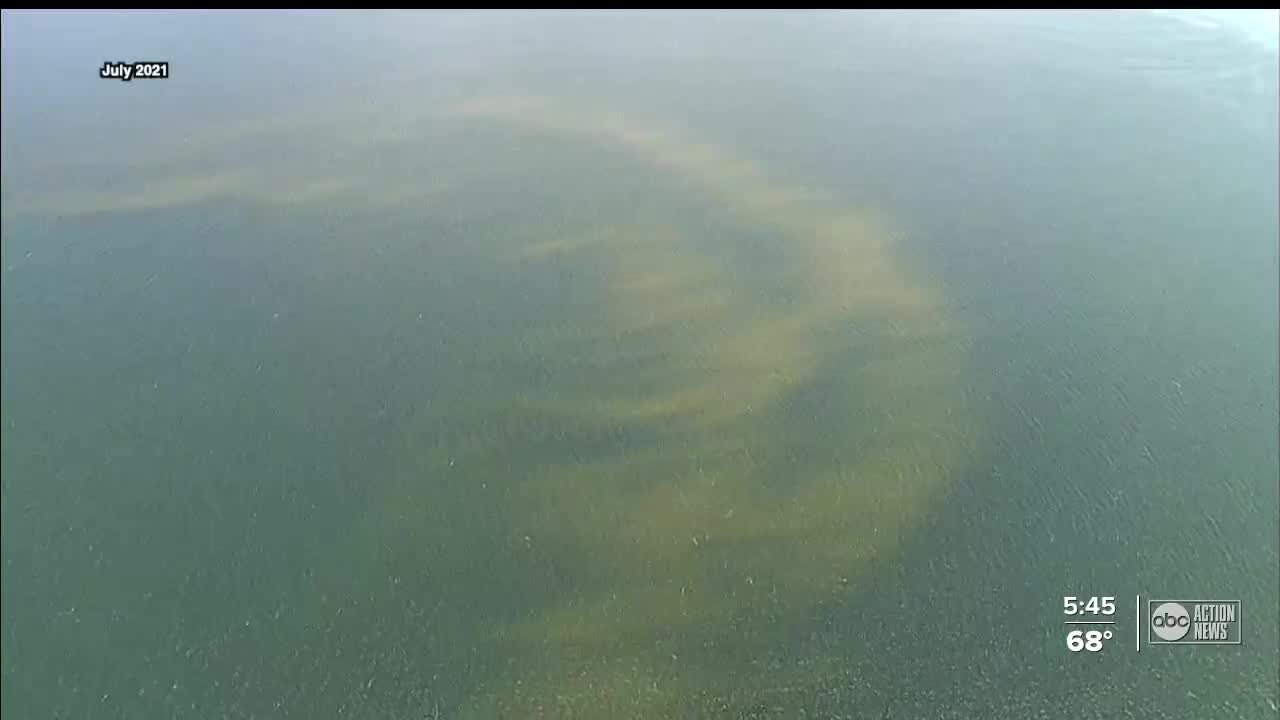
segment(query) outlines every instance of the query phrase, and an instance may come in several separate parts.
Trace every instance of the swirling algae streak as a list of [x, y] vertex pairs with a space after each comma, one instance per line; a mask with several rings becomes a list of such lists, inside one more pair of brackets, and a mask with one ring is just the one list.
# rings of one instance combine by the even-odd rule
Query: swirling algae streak
[[[768, 233], [786, 262], [767, 271], [790, 301], [769, 301], [707, 248], [671, 226], [616, 227], [518, 248], [513, 263], [590, 262], [606, 289], [599, 327], [532, 329], [518, 344], [545, 357], [581, 356], [617, 378], [603, 383], [579, 367], [552, 371], [550, 381], [520, 391], [506, 412], [573, 427], [648, 428], [663, 440], [653, 447], [551, 464], [509, 489], [501, 501], [509, 517], [518, 517], [524, 544], [564, 553], [582, 591], [489, 625], [488, 650], [512, 662], [485, 681], [459, 711], [468, 716], [595, 715], [681, 716], [753, 701], [790, 683], [812, 688], [842, 672], [837, 656], [812, 648], [798, 649], [790, 633], [816, 606], [857, 590], [858, 569], [890, 552], [974, 450], [976, 414], [966, 391], [965, 338], [931, 289], [913, 282], [895, 260], [891, 223], [872, 211], [845, 210], [829, 199], [776, 185], [754, 164], [619, 115], [538, 97], [494, 97], [463, 102], [452, 111], [467, 122], [488, 121], [624, 150], [714, 201], [733, 223]], [[370, 515], [367, 533], [383, 538], [415, 523], [449, 521], [398, 496]], [[792, 417], [787, 410], [796, 392], [813, 385], [837, 405], [835, 424]]]

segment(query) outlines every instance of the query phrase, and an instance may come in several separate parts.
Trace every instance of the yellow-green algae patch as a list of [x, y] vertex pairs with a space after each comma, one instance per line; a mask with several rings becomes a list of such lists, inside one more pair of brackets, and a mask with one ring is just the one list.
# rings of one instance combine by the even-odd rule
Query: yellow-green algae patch
[[[500, 97], [472, 100], [454, 108], [454, 118], [592, 144], [628, 155], [636, 168], [662, 170], [673, 193], [697, 195], [718, 224], [715, 233], [679, 214], [546, 229], [539, 225], [475, 247], [508, 273], [512, 285], [552, 276], [576, 309], [570, 317], [543, 316], [491, 343], [514, 370], [475, 392], [486, 404], [445, 427], [438, 422], [406, 429], [402, 473], [386, 485], [347, 546], [328, 560], [355, 573], [332, 579], [335, 595], [352, 594], [391, 575], [422, 574], [427, 589], [457, 607], [450, 662], [476, 669], [457, 708], [463, 717], [646, 717], [746, 711], [761, 701], [802, 710], [815, 688], [841, 676], [839, 657], [800, 643], [813, 609], [859, 590], [859, 571], [895, 550], [972, 454], [980, 415], [969, 399], [965, 333], [937, 294], [898, 259], [894, 221], [875, 211], [845, 207], [819, 193], [776, 185], [761, 168], [724, 150], [621, 115], [541, 97]], [[761, 254], [745, 258], [729, 229], [764, 242]], [[323, 610], [305, 615], [322, 624]]]

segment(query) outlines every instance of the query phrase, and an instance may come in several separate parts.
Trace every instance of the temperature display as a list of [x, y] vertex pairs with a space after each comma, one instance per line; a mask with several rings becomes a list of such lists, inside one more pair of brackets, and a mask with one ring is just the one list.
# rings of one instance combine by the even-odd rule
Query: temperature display
[[1105, 630], [1073, 630], [1067, 633], [1067, 646], [1070, 651], [1075, 652], [1085, 651], [1096, 652], [1101, 650], [1105, 640], [1109, 640], [1115, 635], [1111, 629]]

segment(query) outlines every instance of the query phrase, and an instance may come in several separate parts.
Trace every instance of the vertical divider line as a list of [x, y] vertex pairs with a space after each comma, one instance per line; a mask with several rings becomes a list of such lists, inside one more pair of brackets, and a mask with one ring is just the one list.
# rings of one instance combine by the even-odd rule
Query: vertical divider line
[[1141, 608], [1140, 595], [1135, 595], [1135, 645], [1137, 653], [1141, 651]]

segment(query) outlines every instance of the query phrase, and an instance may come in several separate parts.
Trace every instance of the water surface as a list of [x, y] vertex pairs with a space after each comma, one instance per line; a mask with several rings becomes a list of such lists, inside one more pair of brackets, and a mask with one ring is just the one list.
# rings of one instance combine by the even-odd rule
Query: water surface
[[[52, 15], [5, 13], [3, 29], [3, 713], [20, 717], [1267, 717], [1278, 703], [1277, 346], [1277, 54], [1253, 17], [1167, 14], [324, 14]], [[1240, 597], [1249, 618], [1243, 647], [1132, 650], [1133, 595]], [[1068, 653], [1060, 618], [1062, 595], [1118, 595], [1128, 621], [1098, 657]], [[169, 60], [170, 80], [126, 83], [96, 78], [103, 60]]]

